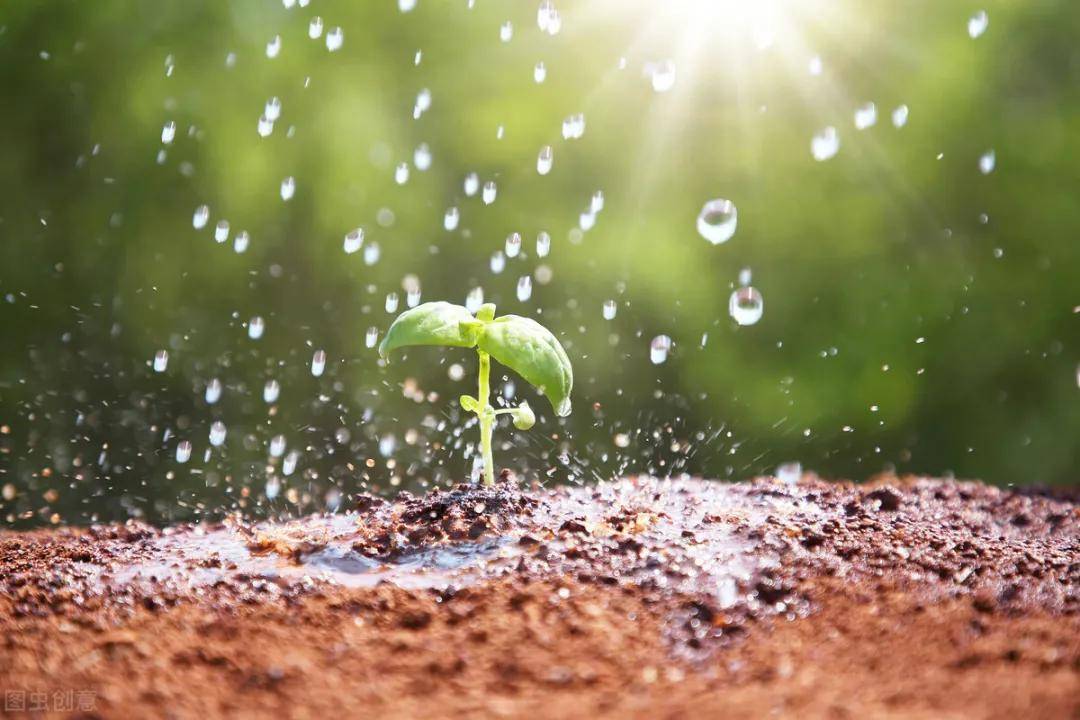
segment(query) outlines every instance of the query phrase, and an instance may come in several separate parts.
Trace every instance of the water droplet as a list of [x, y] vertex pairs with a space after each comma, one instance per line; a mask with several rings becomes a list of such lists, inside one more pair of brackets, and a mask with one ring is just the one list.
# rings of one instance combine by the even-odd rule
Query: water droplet
[[506, 257], [502, 251], [495, 251], [492, 255], [489, 263], [490, 269], [493, 274], [500, 274], [505, 269], [506, 261]]
[[590, 211], [582, 212], [579, 216], [579, 227], [583, 232], [587, 232], [595, 226], [597, 215]]
[[178, 443], [175, 456], [178, 463], [187, 463], [191, 456], [193, 447], [190, 441], [185, 440]]
[[422, 88], [418, 94], [415, 103], [415, 109], [420, 113], [426, 112], [431, 107], [432, 99], [431, 91], [427, 88]]
[[978, 162], [978, 166], [981, 173], [985, 175], [990, 174], [995, 169], [996, 163], [996, 154], [994, 150], [990, 149], [981, 155]]
[[539, 258], [545, 257], [550, 253], [551, 237], [546, 231], [542, 231], [537, 235], [536, 242], [536, 253]]
[[206, 403], [211, 405], [216, 403], [221, 398], [223, 387], [219, 379], [213, 378], [207, 385], [204, 396]]
[[274, 127], [274, 122], [269, 119], [265, 116], [260, 116], [257, 127], [257, 131], [260, 137], [267, 137], [272, 134]]
[[209, 433], [209, 441], [212, 446], [219, 447], [224, 444], [227, 434], [227, 429], [225, 425], [222, 421], [214, 421], [211, 426]]
[[484, 183], [482, 193], [482, 199], [485, 205], [490, 205], [495, 201], [497, 193], [497, 184], [493, 181], [488, 181]]
[[597, 190], [592, 196], [590, 200], [590, 212], [594, 213], [598, 213], [604, 208], [605, 202], [605, 197], [603, 191]]
[[808, 71], [810, 75], [815, 76], [821, 75], [823, 68], [823, 63], [820, 56], [814, 55], [816, 56], [811, 57], [808, 63]]
[[281, 486], [281, 482], [279, 478], [275, 477], [271, 477], [266, 481], [265, 493], [268, 500], [274, 500], [280, 492]]
[[748, 267], [740, 270], [738, 277], [738, 284], [741, 286], [747, 286], [751, 284], [752, 278], [752, 270]]
[[167, 350], [162, 349], [155, 352], [153, 363], [153, 370], [159, 373], [164, 372], [167, 368], [169, 359], [169, 355]]
[[329, 52], [335, 52], [343, 46], [344, 35], [341, 27], [335, 26], [328, 31], [325, 40], [326, 47]]
[[385, 301], [385, 311], [390, 314], [396, 313], [399, 303], [399, 298], [398, 293], [392, 292], [387, 294]]
[[408, 164], [404, 162], [398, 164], [395, 169], [394, 180], [399, 185], [404, 185], [408, 180], [410, 172]]
[[263, 395], [264, 402], [270, 404], [275, 402], [278, 400], [280, 393], [280, 385], [278, 381], [273, 379], [268, 381], [264, 384]]
[[812, 138], [811, 145], [811, 152], [814, 159], [818, 161], [825, 161], [830, 159], [836, 155], [840, 146], [840, 141], [839, 136], [835, 128], [831, 126], [827, 126]]
[[175, 137], [176, 131], [176, 123], [173, 121], [169, 121], [162, 127], [161, 138], [161, 142], [167, 145], [172, 143]]
[[361, 227], [351, 231], [345, 235], [343, 243], [343, 249], [346, 254], [353, 254], [360, 250], [364, 241], [364, 231]]
[[447, 207], [442, 222], [443, 226], [448, 232], [452, 232], [457, 229], [458, 224], [461, 220], [461, 212], [455, 207]]
[[250, 242], [250, 237], [248, 231], [240, 231], [234, 239], [233, 248], [237, 254], [242, 254], [248, 249]]
[[280, 195], [283, 201], [288, 201], [292, 199], [295, 193], [296, 186], [295, 179], [291, 176], [282, 179], [280, 187]]
[[697, 229], [700, 235], [714, 245], [721, 244], [728, 241], [735, 234], [737, 227], [737, 207], [729, 200], [720, 198], [706, 201], [697, 219]]
[[273, 97], [266, 101], [266, 106], [263, 110], [263, 115], [271, 122], [276, 121], [281, 115], [281, 99]]
[[536, 84], [541, 84], [545, 81], [547, 73], [545, 63], [541, 61], [535, 65], [533, 77]]
[[802, 475], [802, 466], [798, 461], [784, 463], [777, 467], [775, 474], [776, 478], [781, 482], [787, 484], [796, 484]]
[[295, 470], [299, 459], [299, 453], [294, 450], [288, 453], [283, 460], [282, 469], [282, 474], [287, 477], [291, 475]]
[[582, 137], [586, 128], [586, 119], [584, 113], [578, 113], [566, 117], [562, 123], [562, 136], [566, 139], [578, 139]]
[[372, 326], [367, 329], [365, 336], [365, 347], [370, 348], [374, 348], [378, 339], [378, 328]]
[[453, 363], [448, 368], [448, 376], [452, 381], [459, 382], [464, 378], [465, 372], [464, 368], [461, 364]]
[[647, 65], [647, 71], [651, 78], [651, 82], [653, 90], [658, 93], [664, 93], [669, 91], [674, 87], [676, 80], [676, 66], [673, 60], [669, 59], [666, 59]]
[[256, 340], [261, 338], [265, 329], [265, 320], [260, 316], [253, 316], [248, 323], [248, 335], [250, 339], [254, 339]]
[[371, 266], [377, 263], [380, 257], [381, 249], [377, 242], [371, 242], [365, 246], [363, 254], [363, 260], [366, 266]]
[[266, 56], [271, 59], [275, 58], [279, 55], [282, 45], [282, 41], [280, 35], [276, 35], [266, 44]]
[[411, 12], [415, 8], [417, 4], [417, 0], [398, 0], [398, 4], [400, 12], [405, 13]]
[[316, 16], [311, 19], [309, 24], [308, 31], [309, 38], [316, 39], [322, 35], [323, 31], [323, 21], [321, 17]]
[[501, 25], [499, 35], [501, 41], [505, 43], [510, 41], [513, 36], [513, 26], [511, 21], [507, 20]]
[[650, 344], [650, 361], [654, 364], [661, 364], [665, 362], [672, 345], [672, 341], [670, 337], [666, 335], [660, 335], [653, 338]]
[[872, 102], [868, 102], [856, 108], [854, 115], [854, 123], [857, 130], [864, 130], [876, 124], [877, 118], [877, 114], [876, 105]]
[[549, 173], [552, 168], [553, 162], [553, 148], [549, 145], [545, 145], [540, 149], [537, 160], [537, 172], [541, 175], [545, 175]]
[[514, 232], [507, 236], [505, 243], [505, 252], [507, 257], [512, 258], [517, 257], [520, 252], [522, 241], [521, 234]]
[[528, 301], [531, 297], [532, 293], [532, 277], [527, 275], [519, 278], [517, 285], [517, 297], [519, 301], [524, 302]]
[[209, 218], [210, 211], [208, 205], [201, 205], [196, 208], [193, 215], [192, 224], [195, 229], [201, 229], [207, 225]]
[[463, 184], [463, 189], [466, 195], [471, 197], [475, 195], [479, 188], [479, 179], [477, 173], [469, 173], [465, 178]]
[[984, 10], [980, 10], [969, 18], [967, 25], [967, 30], [970, 38], [975, 39], [981, 36], [987, 30], [989, 23], [988, 13]]
[[286, 447], [286, 441], [284, 435], [279, 434], [272, 438], [269, 445], [269, 453], [271, 457], [280, 457], [284, 454]]
[[432, 161], [432, 155], [429, 147], [427, 143], [422, 143], [414, 150], [414, 164], [418, 170], [425, 171], [430, 168]]
[[484, 300], [484, 293], [482, 287], [474, 287], [468, 294], [466, 298], [465, 305], [470, 312], [475, 314], [483, 304]]
[[605, 320], [613, 320], [617, 314], [617, 305], [616, 300], [610, 299], [605, 301], [604, 302], [602, 308], [602, 315]]
[[623, 448], [627, 448], [630, 443], [630, 438], [629, 434], [625, 433], [616, 433], [613, 438], [613, 441], [616, 447]]
[[763, 315], [764, 307], [762, 294], [752, 287], [740, 287], [733, 291], [729, 299], [729, 315], [741, 326], [748, 326], [757, 323]]
[[900, 128], [907, 124], [909, 113], [909, 109], [907, 105], [902, 104], [893, 110], [892, 115], [892, 122], [895, 128]]
[[214, 240], [219, 243], [223, 243], [229, 238], [230, 225], [227, 220], [221, 220], [215, 225]]
[[422, 290], [419, 278], [413, 274], [407, 274], [403, 279], [402, 286], [406, 293], [406, 303], [409, 308], [416, 307], [420, 302]]

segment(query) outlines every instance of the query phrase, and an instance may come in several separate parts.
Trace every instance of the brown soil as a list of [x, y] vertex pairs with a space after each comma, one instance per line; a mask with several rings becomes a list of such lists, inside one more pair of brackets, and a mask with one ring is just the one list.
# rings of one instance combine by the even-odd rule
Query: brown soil
[[153, 528], [132, 525], [0, 534], [0, 694], [41, 714], [116, 717], [581, 717], [1080, 718], [1080, 507], [1075, 499], [1005, 491], [975, 483], [888, 478], [861, 487], [806, 478], [793, 485], [764, 480], [743, 484], [635, 479], [593, 488], [519, 491], [507, 482], [492, 490], [467, 486], [388, 502], [363, 497], [356, 514], [306, 518], [277, 525]]

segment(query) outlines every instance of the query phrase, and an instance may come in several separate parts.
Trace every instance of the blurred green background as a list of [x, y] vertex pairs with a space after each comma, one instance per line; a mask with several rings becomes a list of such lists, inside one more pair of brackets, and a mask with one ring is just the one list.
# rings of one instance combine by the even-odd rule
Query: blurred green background
[[[1076, 484], [1080, 436], [1080, 9], [1073, 0], [1014, 2], [795, 0], [776, 5], [771, 38], [741, 0], [557, 2], [563, 27], [553, 36], [538, 28], [536, 2], [421, 0], [407, 13], [394, 1], [311, 0], [304, 8], [274, 0], [156, 2], [11, 0], [0, 11], [0, 519], [18, 525], [141, 517], [164, 522], [227, 512], [290, 513], [348, 505], [351, 494], [461, 481], [473, 470], [474, 426], [463, 427], [455, 397], [472, 389], [476, 359], [466, 352], [422, 349], [385, 368], [364, 336], [406, 307], [403, 280], [415, 275], [425, 300], [463, 301], [476, 286], [504, 312], [533, 315], [560, 336], [576, 366], [575, 413], [561, 421], [517, 379], [496, 371], [501, 391], [544, 410], [531, 432], [497, 431], [496, 462], [542, 483], [587, 482], [641, 471], [742, 479], [793, 461], [827, 476], [862, 479], [884, 470], [977, 477], [999, 484]], [[738, 206], [738, 232], [714, 247], [694, 229], [704, 202], [727, 198]], [[761, 322], [740, 328], [728, 315], [728, 299], [745, 267], [765, 299]], [[842, 141], [836, 157], [820, 163], [810, 155], [811, 137], [833, 125]], [[678, 70], [673, 89], [655, 93], [645, 68], [670, 57]], [[513, 231], [522, 234], [522, 252], [494, 273], [491, 260]], [[493, 205], [463, 191], [468, 173], [498, 184]], [[256, 132], [265, 104], [277, 96], [282, 110], [269, 137]], [[664, 333], [675, 343], [666, 363], [650, 363], [649, 340]], [[594, 227], [582, 232], [579, 217], [597, 190], [605, 197]], [[563, 119], [580, 112], [587, 120], [581, 139], [563, 139]], [[365, 230], [365, 250], [347, 255], [342, 238], [357, 226]], [[852, 114], [872, 100], [877, 124], [856, 131]], [[535, 162], [542, 145], [554, 147], [554, 169], [540, 177]], [[967, 21], [980, 9], [989, 13], [986, 33], [970, 38]], [[543, 230], [552, 236], [550, 255], [538, 257], [534, 239]], [[336, 26], [344, 31], [341, 49], [328, 52], [325, 36]], [[265, 319], [265, 334], [253, 341], [246, 328], [254, 315]], [[207, 440], [215, 420], [228, 427], [222, 447]], [[910, 109], [907, 125], [895, 127], [890, 114], [902, 103]], [[431, 169], [416, 168], [413, 153], [426, 142]], [[322, 377], [309, 370], [318, 348], [329, 358]], [[215, 243], [214, 226], [224, 218], [231, 226], [227, 242]], [[427, 88], [432, 105], [414, 119], [418, 93]], [[225, 389], [213, 405], [204, 392], [215, 377]], [[997, 167], [980, 173], [979, 157], [993, 148]], [[210, 207], [208, 226], [194, 229], [193, 212]], [[283, 202], [280, 183], [294, 176], [295, 196]], [[531, 298], [517, 299], [522, 276], [532, 277]], [[443, 215], [459, 207], [460, 224], [448, 232]], [[270, 380], [281, 386], [275, 403], [262, 397]], [[164, 372], [151, 367], [160, 349], [170, 356]], [[600, 313], [609, 298], [619, 304], [614, 320]], [[251, 237], [245, 253], [233, 249], [241, 230]], [[407, 183], [395, 183], [395, 166], [410, 167]], [[189, 461], [176, 459], [182, 441], [193, 445]], [[273, 36], [282, 38], [278, 57], [266, 57]], [[308, 37], [315, 16], [324, 21], [321, 36]], [[172, 121], [176, 138], [163, 144], [162, 128]]]

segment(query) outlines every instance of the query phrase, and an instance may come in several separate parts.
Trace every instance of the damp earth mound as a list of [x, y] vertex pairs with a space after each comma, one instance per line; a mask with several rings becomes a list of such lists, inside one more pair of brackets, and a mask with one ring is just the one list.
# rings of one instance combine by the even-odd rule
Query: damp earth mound
[[417, 497], [404, 493], [392, 501], [364, 496], [351, 512], [252, 525], [240, 522], [159, 529], [138, 524], [0, 533], [0, 674], [8, 690], [46, 714], [80, 713], [89, 717], [298, 717], [356, 715], [376, 717], [1076, 717], [1080, 711], [1080, 508], [1077, 499], [954, 481], [884, 477], [863, 486], [807, 477], [791, 483], [768, 479], [739, 484], [634, 478], [589, 488], [521, 489], [506, 475], [493, 487], [463, 485]]

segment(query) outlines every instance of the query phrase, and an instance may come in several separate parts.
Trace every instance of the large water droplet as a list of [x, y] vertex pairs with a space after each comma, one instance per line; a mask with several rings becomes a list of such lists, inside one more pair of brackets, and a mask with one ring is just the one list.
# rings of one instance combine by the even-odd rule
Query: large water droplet
[[868, 102], [856, 108], [854, 115], [854, 123], [857, 130], [864, 130], [876, 124], [877, 118], [877, 114], [876, 105], [872, 102]]
[[184, 440], [179, 442], [176, 448], [176, 461], [179, 463], [186, 463], [190, 459], [193, 448], [191, 441]]
[[741, 287], [733, 291], [729, 299], [729, 313], [736, 323], [742, 326], [754, 325], [761, 319], [764, 309], [763, 297], [754, 287]]
[[505, 43], [510, 41], [513, 36], [513, 25], [511, 21], [507, 20], [501, 25], [499, 35], [501, 41]]
[[371, 242], [364, 247], [363, 257], [364, 265], [371, 266], [377, 263], [381, 254], [381, 248], [377, 242]]
[[475, 195], [479, 188], [479, 176], [475, 173], [470, 173], [464, 178], [463, 185], [463, 189], [466, 195], [471, 197]]
[[233, 248], [237, 254], [242, 254], [248, 249], [250, 242], [250, 234], [246, 231], [240, 231], [234, 239]]
[[248, 323], [248, 335], [250, 339], [254, 339], [256, 340], [261, 338], [265, 329], [265, 320], [260, 316], [253, 316]]
[[385, 311], [391, 315], [397, 311], [399, 304], [399, 298], [398, 293], [392, 292], [387, 294], [385, 301]]
[[214, 238], [216, 242], [223, 243], [228, 239], [230, 230], [230, 223], [226, 220], [220, 220], [215, 227]]
[[500, 274], [505, 269], [506, 263], [506, 257], [502, 251], [495, 251], [492, 255], [489, 262], [490, 269], [493, 274]]
[[361, 227], [351, 231], [345, 235], [343, 243], [343, 249], [346, 254], [353, 254], [360, 250], [363, 245], [364, 239], [364, 231]]
[[973, 40], [979, 37], [987, 30], [989, 23], [988, 13], [984, 10], [979, 10], [969, 18], [967, 25], [967, 30], [969, 35]]
[[155, 352], [153, 363], [153, 370], [159, 373], [164, 372], [167, 368], [169, 359], [169, 355], [167, 350], [162, 349]]
[[311, 357], [311, 373], [312, 377], [321, 377], [326, 368], [326, 350], [316, 350], [314, 354]]
[[466, 298], [465, 305], [469, 311], [475, 314], [483, 304], [484, 300], [484, 293], [482, 287], [474, 287], [468, 294]]
[[282, 474], [285, 476], [289, 476], [295, 471], [299, 458], [299, 453], [294, 450], [288, 453], [285, 457], [282, 464]]
[[378, 338], [378, 328], [372, 326], [367, 329], [365, 336], [365, 348], [373, 348], [376, 346]]
[[273, 379], [268, 381], [264, 384], [263, 395], [264, 402], [270, 404], [276, 402], [280, 395], [280, 385], [278, 381]]
[[400, 12], [405, 13], [411, 12], [415, 8], [417, 4], [417, 0], [398, 0], [398, 4]]
[[344, 33], [341, 27], [336, 26], [331, 28], [327, 33], [325, 40], [326, 47], [329, 52], [335, 52], [343, 46]]
[[811, 152], [814, 159], [818, 161], [825, 161], [830, 159], [836, 155], [840, 146], [840, 141], [838, 133], [835, 128], [831, 126], [827, 126], [812, 138], [811, 145]]
[[322, 18], [319, 16], [315, 16], [309, 21], [308, 32], [309, 38], [316, 39], [322, 35], [324, 26]]
[[281, 486], [281, 482], [279, 478], [271, 476], [267, 481], [265, 487], [265, 493], [268, 500], [274, 500], [280, 492]]
[[210, 211], [208, 205], [199, 205], [196, 209], [193, 214], [192, 224], [195, 229], [201, 229], [207, 225], [209, 218]]
[[219, 447], [224, 444], [227, 434], [227, 429], [225, 425], [222, 421], [216, 421], [212, 423], [209, 433], [209, 441], [212, 446]]
[[265, 116], [261, 116], [258, 121], [257, 130], [259, 136], [265, 138], [272, 134], [274, 127], [274, 122]]
[[497, 184], [493, 181], [488, 181], [484, 183], [482, 193], [482, 199], [485, 205], [490, 205], [495, 201], [497, 194]]
[[522, 241], [520, 233], [514, 232], [507, 236], [505, 243], [505, 252], [507, 257], [512, 258], [517, 257], [520, 252]]
[[670, 337], [666, 335], [660, 335], [653, 338], [650, 344], [650, 361], [654, 364], [661, 364], [665, 362], [667, 358], [672, 345], [672, 341]]
[[266, 119], [272, 122], [276, 121], [280, 117], [282, 105], [280, 99], [277, 97], [272, 97], [266, 102], [264, 110], [264, 115]]
[[422, 143], [414, 150], [414, 164], [418, 170], [425, 171], [430, 168], [432, 161], [432, 154], [427, 143]]
[[605, 301], [604, 302], [602, 308], [602, 315], [605, 320], [613, 320], [617, 314], [617, 305], [616, 300], [610, 299]]
[[578, 139], [582, 137], [586, 128], [586, 119], [584, 113], [578, 113], [566, 117], [562, 123], [562, 136], [566, 139]]
[[714, 245], [722, 244], [727, 241], [735, 234], [737, 227], [737, 207], [729, 200], [720, 198], [706, 201], [697, 219], [697, 229], [700, 235]]
[[269, 445], [269, 455], [272, 457], [280, 457], [284, 454], [286, 447], [286, 440], [284, 436], [279, 434], [272, 438]]
[[531, 297], [532, 293], [532, 280], [531, 276], [526, 275], [520, 277], [517, 284], [517, 297], [519, 301], [524, 302], [528, 301]]
[[213, 377], [207, 385], [204, 396], [206, 403], [211, 405], [216, 403], [221, 397], [223, 388], [221, 381]]

